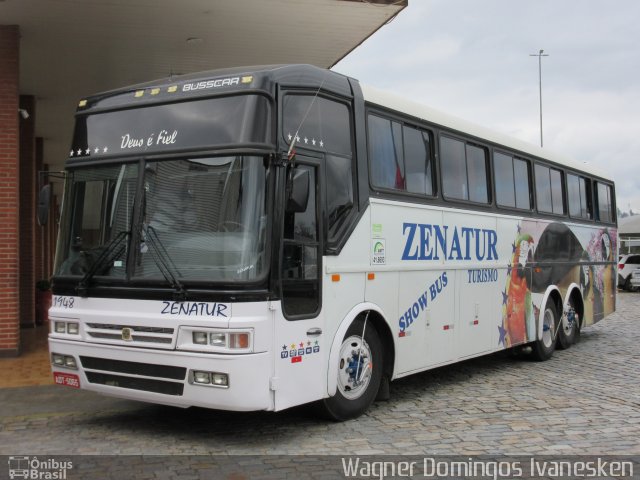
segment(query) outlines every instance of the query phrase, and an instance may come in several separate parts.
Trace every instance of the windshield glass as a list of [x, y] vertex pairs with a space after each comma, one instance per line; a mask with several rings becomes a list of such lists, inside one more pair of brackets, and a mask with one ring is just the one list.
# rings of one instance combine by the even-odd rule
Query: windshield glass
[[[133, 209], [137, 185], [138, 163], [77, 170], [69, 173], [67, 181], [64, 214], [61, 223], [62, 234], [57, 257], [56, 275], [85, 275], [99, 261], [103, 266], [94, 273], [100, 275], [123, 277], [126, 273], [126, 259], [128, 247], [128, 236], [132, 227]], [[108, 249], [111, 253], [109, 258], [103, 258]]]
[[[133, 200], [138, 178], [137, 165], [93, 168], [75, 172], [69, 186], [71, 199], [80, 198], [74, 203], [85, 208], [68, 208], [71, 235], [65, 252], [60, 256], [58, 275], [84, 275], [99, 255], [103, 257], [104, 268], [98, 268], [96, 275], [126, 275], [126, 258], [130, 248], [122, 249], [115, 238], [121, 231], [135, 230], [138, 235], [129, 235], [123, 243], [135, 241], [133, 269], [128, 275], [138, 281], [142, 279], [165, 280], [172, 276], [179, 281], [231, 282], [256, 280], [264, 276], [267, 268], [266, 242], [267, 236], [266, 202], [267, 166], [262, 156], [234, 156], [228, 157], [193, 158], [148, 162], [144, 163], [144, 177], [140, 194], [141, 223], [133, 222]], [[96, 178], [103, 184], [102, 189], [111, 191], [103, 200], [90, 203], [87, 198], [88, 180]], [[89, 225], [107, 233], [101, 236], [92, 233], [91, 243], [86, 233], [78, 240], [77, 223], [87, 230]], [[120, 189], [116, 188], [121, 174]], [[91, 213], [85, 213], [89, 204]]]

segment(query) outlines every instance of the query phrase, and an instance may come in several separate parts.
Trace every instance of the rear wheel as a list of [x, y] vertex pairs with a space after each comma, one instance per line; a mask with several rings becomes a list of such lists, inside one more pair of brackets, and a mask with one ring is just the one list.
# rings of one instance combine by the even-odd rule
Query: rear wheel
[[[334, 396], [322, 401], [321, 406], [325, 414], [335, 420], [344, 420], [356, 417], [364, 413], [374, 400], [379, 389], [382, 375], [383, 359], [383, 352], [382, 345], [374, 325], [370, 322], [365, 323], [364, 319], [358, 319], [351, 324], [340, 347], [337, 384], [337, 390]], [[364, 329], [364, 340], [362, 337]]]
[[558, 318], [557, 309], [552, 299], [549, 299], [542, 314], [541, 320], [543, 323], [543, 327], [542, 338], [541, 338], [532, 344], [532, 348], [533, 358], [539, 361], [545, 361], [552, 357], [555, 350], [556, 342], [556, 332], [558, 324]]
[[571, 303], [567, 310], [560, 320], [560, 328], [556, 327], [558, 331], [557, 346], [560, 349], [568, 349], [576, 340], [578, 334], [579, 324], [579, 316]]

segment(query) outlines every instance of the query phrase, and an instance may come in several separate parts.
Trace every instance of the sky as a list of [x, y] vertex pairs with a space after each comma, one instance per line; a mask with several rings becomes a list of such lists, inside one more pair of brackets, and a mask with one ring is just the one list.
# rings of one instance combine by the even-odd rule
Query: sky
[[590, 164], [613, 175], [616, 184], [618, 209], [640, 211], [640, 26], [640, 0], [409, 0], [409, 6], [332, 69], [362, 82], [409, 98], [434, 108], [534, 144], [540, 145], [539, 89], [538, 58], [529, 56], [542, 50], [550, 56], [542, 58], [542, 100], [544, 148]]

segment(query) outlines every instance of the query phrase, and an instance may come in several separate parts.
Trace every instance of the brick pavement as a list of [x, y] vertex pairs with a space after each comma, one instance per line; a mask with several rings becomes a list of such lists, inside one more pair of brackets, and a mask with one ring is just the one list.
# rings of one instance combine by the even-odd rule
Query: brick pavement
[[640, 293], [619, 293], [617, 313], [583, 332], [580, 343], [565, 351], [557, 351], [550, 361], [543, 363], [510, 359], [504, 354], [498, 354], [408, 377], [393, 383], [391, 401], [377, 403], [362, 418], [342, 423], [319, 421], [305, 407], [277, 413], [238, 413], [191, 409], [186, 410], [137, 403], [54, 386], [43, 386], [0, 389], [0, 452], [7, 455], [132, 454], [158, 455], [179, 454], [327, 454], [350, 455], [372, 454], [459, 455], [499, 454], [640, 454]]

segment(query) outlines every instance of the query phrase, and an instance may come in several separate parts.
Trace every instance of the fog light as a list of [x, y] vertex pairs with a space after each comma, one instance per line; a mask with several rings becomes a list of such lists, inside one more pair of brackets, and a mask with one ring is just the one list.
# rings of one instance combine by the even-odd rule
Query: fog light
[[229, 347], [233, 349], [245, 349], [249, 347], [249, 333], [230, 333], [230, 343]]
[[227, 374], [219, 373], [214, 373], [216, 372], [212, 373], [211, 374], [212, 385], [223, 386], [228, 386], [228, 376]]
[[224, 333], [211, 333], [210, 336], [210, 345], [215, 346], [221, 347], [225, 347], [226, 345], [226, 334]]
[[69, 322], [68, 324], [67, 322], [67, 333], [77, 335], [79, 332], [79, 327], [78, 323], [73, 322]]
[[202, 332], [194, 331], [192, 334], [193, 343], [195, 344], [206, 345], [207, 343], [207, 334], [206, 332]]
[[66, 326], [65, 322], [55, 322], [55, 332], [58, 333], [66, 333]]
[[70, 368], [77, 369], [77, 365], [74, 357], [70, 356], [65, 356], [64, 359], [64, 363], [66, 367]]
[[52, 356], [52, 362], [53, 364], [58, 366], [62, 366], [65, 364], [65, 360], [63, 355], [52, 353], [51, 358]]
[[210, 384], [211, 382], [211, 377], [209, 373], [210, 372], [194, 371], [194, 381], [195, 383], [204, 384]]

